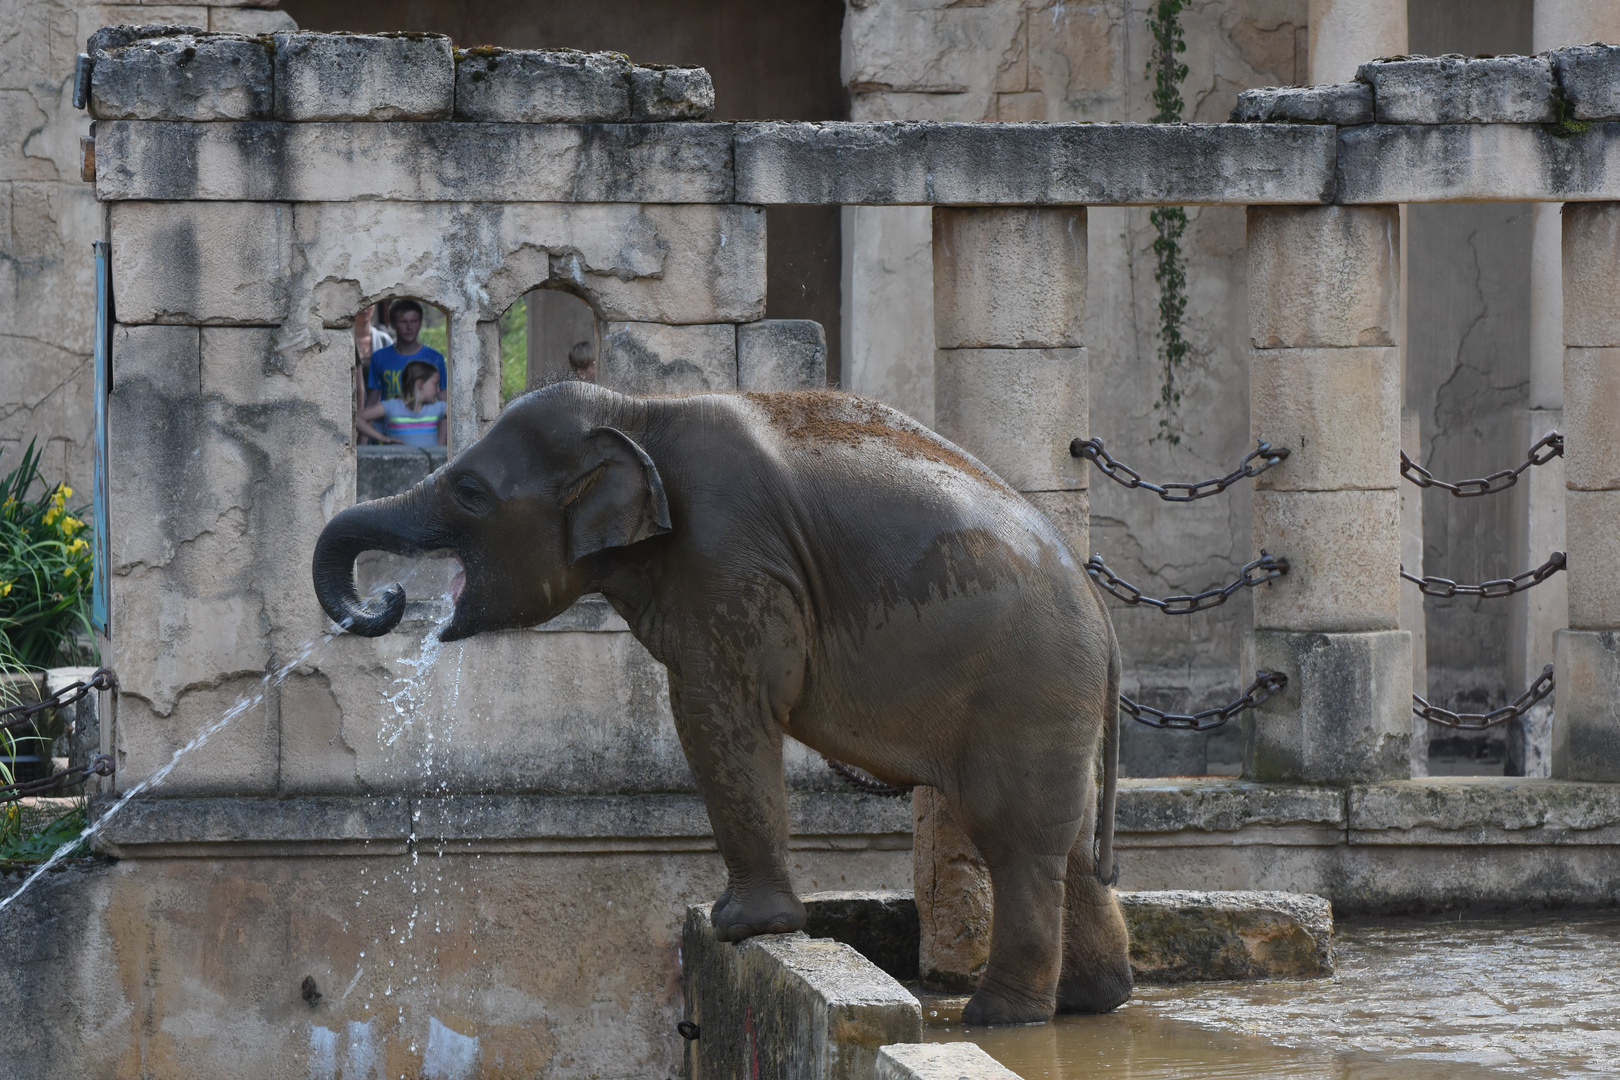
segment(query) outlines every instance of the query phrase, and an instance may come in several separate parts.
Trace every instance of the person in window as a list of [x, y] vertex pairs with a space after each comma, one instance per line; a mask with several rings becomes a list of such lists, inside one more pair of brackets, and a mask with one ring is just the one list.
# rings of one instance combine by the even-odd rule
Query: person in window
[[446, 444], [446, 405], [440, 398], [440, 374], [431, 363], [424, 360], [411, 360], [405, 364], [401, 374], [407, 392], [400, 398], [386, 398], [363, 409], [359, 417], [365, 421], [383, 420], [382, 442], [425, 447]]
[[396, 399], [404, 396], [403, 370], [411, 361], [430, 363], [439, 375], [441, 401], [447, 402], [448, 375], [444, 355], [419, 341], [423, 311], [421, 303], [406, 299], [391, 304], [388, 317], [395, 335], [395, 343], [373, 352], [367, 375], [368, 401]]
[[374, 313], [377, 305], [363, 308], [356, 316], [353, 329], [355, 349], [355, 392], [356, 440], [358, 445], [381, 442], [383, 438], [379, 431], [366, 421], [359, 418], [359, 414], [369, 402], [366, 385], [371, 357], [376, 352], [393, 344], [394, 340], [391, 334], [375, 326]]

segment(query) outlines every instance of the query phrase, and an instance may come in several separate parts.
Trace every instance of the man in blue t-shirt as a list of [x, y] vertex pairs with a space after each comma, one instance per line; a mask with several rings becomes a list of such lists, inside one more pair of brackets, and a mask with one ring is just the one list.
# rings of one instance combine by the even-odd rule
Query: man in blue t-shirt
[[406, 299], [392, 305], [389, 312], [389, 321], [395, 333], [395, 344], [373, 352], [367, 374], [368, 404], [380, 400], [401, 398], [404, 394], [400, 376], [406, 364], [412, 361], [421, 361], [433, 364], [438, 370], [442, 389], [440, 399], [447, 402], [449, 381], [444, 355], [418, 341], [422, 323], [422, 307], [417, 301]]

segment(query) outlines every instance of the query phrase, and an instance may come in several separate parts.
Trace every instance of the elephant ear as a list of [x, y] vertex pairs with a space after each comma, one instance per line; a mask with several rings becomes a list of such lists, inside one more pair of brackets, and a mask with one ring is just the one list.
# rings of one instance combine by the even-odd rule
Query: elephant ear
[[566, 488], [560, 502], [565, 513], [570, 564], [604, 549], [626, 546], [671, 531], [668, 504], [660, 476], [654, 462], [633, 439], [613, 427], [596, 427], [586, 437], [586, 469]]

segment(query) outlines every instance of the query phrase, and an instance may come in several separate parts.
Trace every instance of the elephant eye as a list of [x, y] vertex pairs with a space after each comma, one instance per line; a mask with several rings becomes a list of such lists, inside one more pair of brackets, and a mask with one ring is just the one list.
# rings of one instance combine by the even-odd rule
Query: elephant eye
[[454, 490], [454, 499], [467, 512], [477, 515], [485, 515], [491, 508], [490, 498], [484, 487], [473, 478], [465, 476], [456, 482]]

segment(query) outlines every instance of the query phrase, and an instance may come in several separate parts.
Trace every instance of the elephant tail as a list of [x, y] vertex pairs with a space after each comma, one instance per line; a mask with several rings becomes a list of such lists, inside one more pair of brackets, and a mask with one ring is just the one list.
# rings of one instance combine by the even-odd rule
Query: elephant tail
[[1106, 885], [1112, 886], [1118, 882], [1119, 868], [1113, 853], [1119, 766], [1119, 748], [1121, 731], [1120, 710], [1120, 685], [1122, 662], [1117, 636], [1109, 625], [1110, 652], [1105, 703], [1105, 729], [1103, 747], [1103, 784], [1098, 822], [1095, 870], [1098, 878]]

